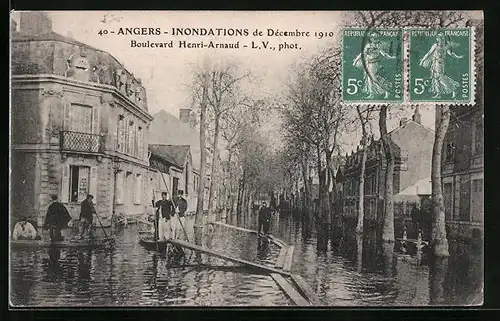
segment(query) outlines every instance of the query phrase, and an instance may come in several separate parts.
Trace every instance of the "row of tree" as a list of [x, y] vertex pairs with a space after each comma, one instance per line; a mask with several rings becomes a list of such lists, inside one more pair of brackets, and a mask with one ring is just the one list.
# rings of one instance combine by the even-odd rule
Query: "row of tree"
[[[252, 96], [246, 89], [255, 80], [249, 72], [242, 71], [237, 63], [208, 61], [193, 71], [192, 96], [194, 109], [198, 111], [199, 118], [201, 157], [201, 173], [195, 226], [200, 226], [207, 178], [206, 159], [207, 143], [212, 153], [208, 205], [209, 212], [214, 211], [217, 202], [224, 211], [240, 213], [248, 209], [250, 203], [261, 195], [279, 189], [291, 189], [294, 183], [301, 177], [305, 194], [303, 206], [306, 210], [313, 206], [311, 170], [315, 170], [319, 178], [319, 218], [324, 222], [331, 221], [333, 197], [329, 190], [333, 184], [335, 191], [335, 156], [341, 154], [344, 138], [353, 136], [353, 132], [360, 131], [361, 154], [357, 232], [363, 233], [364, 211], [364, 175], [368, 143], [373, 134], [373, 125], [378, 119], [378, 129], [383, 148], [383, 156], [387, 165], [385, 174], [383, 240], [387, 242], [394, 242], [393, 176], [395, 159], [387, 128], [387, 122], [391, 115], [398, 115], [400, 107], [395, 105], [346, 107], [341, 102], [341, 76], [342, 60], [340, 43], [336, 42], [296, 68], [293, 79], [283, 98], [270, 104], [270, 99]], [[409, 26], [441, 28], [465, 26], [466, 20], [465, 13], [454, 11], [366, 11], [362, 12], [345, 12], [344, 17], [344, 26], [401, 28]], [[432, 236], [436, 256], [449, 256], [446, 234], [441, 180], [441, 152], [446, 131], [449, 123], [450, 111], [448, 106], [436, 106], [435, 138], [432, 159], [432, 198], [434, 207]], [[282, 146], [277, 150], [267, 138], [263, 126], [272, 110], [277, 111], [282, 121]]]
[[[325, 221], [331, 218], [332, 194], [328, 193], [330, 185], [335, 190], [334, 169], [332, 162], [335, 154], [341, 154], [342, 137], [352, 137], [354, 129], [361, 132], [360, 149], [361, 154], [359, 188], [358, 211], [356, 231], [362, 234], [364, 218], [364, 179], [368, 143], [373, 134], [372, 122], [378, 120], [378, 127], [386, 165], [385, 176], [383, 233], [382, 238], [386, 243], [395, 241], [394, 228], [394, 198], [393, 177], [395, 161], [394, 153], [387, 128], [387, 122], [390, 115], [398, 115], [401, 107], [395, 105], [369, 106], [360, 105], [347, 109], [340, 101], [341, 74], [342, 62], [340, 44], [337, 42], [297, 69], [295, 78], [286, 96], [286, 102], [280, 105], [285, 141], [283, 155], [287, 163], [284, 172], [293, 180], [301, 176], [305, 195], [303, 204], [306, 209], [311, 207], [311, 190], [310, 170], [314, 167], [319, 179], [319, 189], [318, 193], [320, 220]], [[366, 11], [362, 12], [348, 12], [344, 14], [345, 21], [344, 25], [369, 28], [403, 28], [408, 26], [442, 28], [465, 26], [466, 18], [463, 12], [451, 11], [400, 11], [396, 12], [380, 11]], [[432, 180], [433, 220], [432, 240], [434, 245], [434, 251], [437, 256], [449, 256], [445, 225], [445, 219], [441, 180], [441, 152], [450, 117], [449, 106], [436, 106], [435, 137], [432, 158]]]

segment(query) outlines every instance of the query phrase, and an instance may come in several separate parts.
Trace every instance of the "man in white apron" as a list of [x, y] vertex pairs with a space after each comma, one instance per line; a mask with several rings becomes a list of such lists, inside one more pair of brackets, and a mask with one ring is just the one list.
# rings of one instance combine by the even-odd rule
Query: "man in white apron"
[[155, 206], [158, 217], [159, 217], [158, 222], [159, 241], [165, 241], [168, 239], [172, 238], [173, 231], [172, 230], [172, 218], [174, 214], [175, 209], [172, 201], [168, 197], [168, 192], [162, 192], [162, 199], [156, 202]]

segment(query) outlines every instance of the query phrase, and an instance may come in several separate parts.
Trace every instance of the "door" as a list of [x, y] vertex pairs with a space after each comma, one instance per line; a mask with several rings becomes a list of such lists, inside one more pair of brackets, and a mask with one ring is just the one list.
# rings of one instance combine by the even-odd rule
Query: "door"
[[172, 197], [178, 196], [177, 195], [177, 193], [179, 185], [179, 178], [175, 177], [173, 177], [172, 186]]

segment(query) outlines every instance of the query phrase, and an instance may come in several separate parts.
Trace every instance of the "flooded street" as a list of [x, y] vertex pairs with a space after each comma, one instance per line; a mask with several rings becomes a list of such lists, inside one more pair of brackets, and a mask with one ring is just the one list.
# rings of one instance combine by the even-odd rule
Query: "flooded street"
[[[270, 275], [203, 254], [198, 254], [186, 249], [184, 258], [170, 259], [147, 250], [139, 244], [137, 234], [138, 226], [134, 224], [113, 233], [117, 244], [111, 249], [60, 249], [38, 248], [12, 249], [11, 254], [11, 303], [17, 306], [161, 306], [171, 305], [192, 306], [290, 306], [294, 304], [274, 281]], [[295, 248], [293, 257], [292, 272], [303, 277], [326, 305], [333, 306], [446, 305], [480, 304], [483, 277], [481, 255], [466, 245], [450, 244], [451, 257], [431, 264], [424, 254], [419, 257], [399, 254], [393, 248], [377, 244], [376, 233], [367, 233], [362, 241], [347, 230], [331, 230], [321, 237], [312, 224], [304, 224], [290, 217], [274, 215], [272, 234]], [[202, 245], [222, 253], [272, 267], [279, 256], [280, 248], [272, 243], [247, 232], [216, 225], [212, 229], [207, 227]], [[254, 215], [227, 218], [227, 223], [255, 229], [257, 223]], [[188, 217], [187, 222], [188, 237], [192, 240], [194, 217]]]

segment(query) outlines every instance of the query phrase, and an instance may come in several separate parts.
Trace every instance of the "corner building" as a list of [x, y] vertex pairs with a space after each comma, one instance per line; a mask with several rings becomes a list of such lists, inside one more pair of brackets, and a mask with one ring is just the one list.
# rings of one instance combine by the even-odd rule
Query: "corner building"
[[99, 217], [105, 226], [109, 224], [113, 211], [127, 215], [142, 214], [148, 202], [142, 181], [147, 175], [148, 161], [147, 133], [152, 117], [147, 110], [146, 92], [140, 80], [136, 78], [108, 53], [53, 32], [51, 19], [44, 12], [22, 12], [19, 31], [14, 23], [11, 29], [12, 38], [11, 131], [12, 156], [11, 163], [11, 220], [21, 215], [27, 216], [42, 225], [52, 194], [57, 194], [61, 202], [66, 205], [73, 218], [79, 218], [80, 204], [89, 192], [93, 195]]

